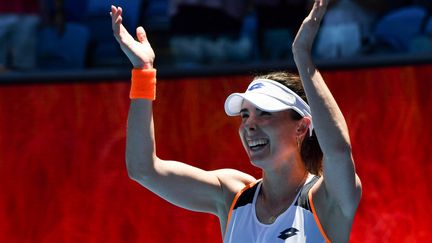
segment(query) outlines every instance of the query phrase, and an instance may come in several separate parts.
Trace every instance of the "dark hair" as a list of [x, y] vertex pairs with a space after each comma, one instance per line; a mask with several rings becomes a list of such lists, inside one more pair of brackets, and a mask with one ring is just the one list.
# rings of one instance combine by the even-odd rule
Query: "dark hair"
[[[314, 130], [311, 137], [308, 129], [307, 133], [302, 142], [300, 151], [301, 157], [306, 168], [309, 172], [313, 174], [318, 175], [322, 174], [322, 162], [323, 154], [319, 144]], [[283, 71], [273, 72], [263, 75], [258, 75], [253, 79], [269, 79], [277, 82], [282, 84], [287, 87], [293, 91], [299, 96], [307, 103], [307, 99], [301, 80], [299, 76], [295, 74]], [[291, 110], [292, 117], [294, 120], [298, 120], [302, 119], [302, 116], [294, 110]]]

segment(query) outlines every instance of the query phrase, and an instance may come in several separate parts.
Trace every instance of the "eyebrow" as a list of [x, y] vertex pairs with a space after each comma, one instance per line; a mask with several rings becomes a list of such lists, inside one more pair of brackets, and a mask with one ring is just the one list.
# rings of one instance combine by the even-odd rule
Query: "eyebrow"
[[[249, 112], [250, 111], [246, 108], [242, 108], [244, 109], [241, 109], [239, 113], [245, 112]], [[265, 111], [258, 108], [255, 108], [256, 111]]]

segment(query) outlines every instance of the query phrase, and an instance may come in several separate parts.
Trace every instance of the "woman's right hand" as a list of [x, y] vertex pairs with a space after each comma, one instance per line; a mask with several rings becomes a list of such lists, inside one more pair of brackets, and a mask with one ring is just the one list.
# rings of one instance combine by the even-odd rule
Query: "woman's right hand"
[[148, 40], [145, 32], [143, 27], [139, 26], [136, 30], [137, 40], [133, 38], [122, 24], [122, 7], [117, 7], [112, 5], [110, 14], [112, 19], [112, 27], [114, 36], [120, 45], [121, 49], [127, 56], [135, 68], [146, 69], [153, 68], [153, 64], [155, 56], [154, 52]]

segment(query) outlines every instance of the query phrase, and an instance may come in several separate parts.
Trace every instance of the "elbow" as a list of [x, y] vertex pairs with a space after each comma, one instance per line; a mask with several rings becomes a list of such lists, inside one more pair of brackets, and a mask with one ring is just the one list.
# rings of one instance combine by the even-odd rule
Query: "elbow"
[[138, 166], [135, 165], [131, 160], [127, 159], [126, 160], [126, 167], [128, 175], [128, 177], [132, 180], [137, 181], [142, 177], [141, 173], [142, 174], [139, 170]]
[[127, 171], [129, 179], [136, 181], [139, 181], [139, 178], [141, 178], [141, 176], [139, 172], [131, 166], [125, 166], [127, 167]]
[[152, 174], [154, 170], [153, 166], [153, 159], [145, 159], [141, 160], [134, 158], [129, 157], [131, 156], [126, 156], [126, 167], [128, 175], [129, 178], [137, 182], [142, 182], [146, 180], [146, 178], [150, 177]]

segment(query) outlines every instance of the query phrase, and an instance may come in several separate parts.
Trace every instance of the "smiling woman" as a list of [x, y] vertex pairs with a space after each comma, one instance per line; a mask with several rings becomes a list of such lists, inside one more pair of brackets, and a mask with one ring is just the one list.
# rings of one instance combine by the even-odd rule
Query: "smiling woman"
[[[286, 148], [282, 150], [290, 154], [279, 157], [279, 161], [286, 159], [293, 152], [288, 150], [293, 147], [291, 144], [283, 144], [283, 141], [290, 138], [289, 142], [296, 142], [298, 151], [301, 151], [301, 145], [304, 138], [312, 136], [313, 127], [311, 121], [311, 114], [310, 109], [306, 102], [298, 95], [290, 89], [279, 82], [270, 79], [256, 78], [249, 86], [245, 93], [235, 93], [229, 96], [225, 103], [225, 110], [228, 115], [233, 116], [240, 115], [242, 118], [242, 124], [240, 128], [240, 135], [246, 150], [254, 163], [250, 151], [255, 153], [266, 148], [272, 148], [277, 145]], [[275, 141], [270, 144], [268, 136], [256, 137], [257, 130], [261, 128], [265, 125], [271, 128], [277, 128], [280, 123], [280, 131], [275, 131], [276, 134], [285, 139], [281, 141]], [[298, 131], [289, 130], [292, 123], [301, 123], [296, 125], [298, 129], [307, 133], [307, 135], [298, 134]], [[266, 77], [277, 77], [278, 73], [266, 75]], [[311, 171], [310, 172], [317, 175], [319, 174], [319, 170]], [[286, 83], [293, 83], [293, 80], [286, 79]], [[297, 84], [301, 85], [299, 78], [296, 78]], [[275, 122], [279, 118], [280, 122]], [[320, 165], [321, 158], [318, 162]], [[289, 78], [289, 75], [284, 76]]]
[[361, 195], [361, 183], [355, 172], [347, 126], [337, 104], [311, 59], [311, 48], [328, 2], [316, 0], [312, 10], [303, 22], [293, 43], [293, 55], [301, 78], [291, 75], [272, 74], [254, 79], [245, 92], [230, 94], [225, 103], [225, 112], [231, 116], [241, 115], [242, 121], [239, 130], [240, 137], [251, 162], [262, 170], [262, 179], [258, 180], [238, 170], [228, 169], [206, 171], [181, 162], [162, 160], [156, 154], [151, 102], [156, 99], [156, 70], [152, 67], [155, 56], [142, 26], [137, 28], [137, 42], [122, 25], [122, 8], [111, 6], [113, 32], [122, 49], [134, 66], [132, 73], [131, 102], [128, 120], [126, 152], [126, 164], [130, 178], [171, 203], [190, 210], [210, 213], [218, 216], [224, 242], [273, 242], [279, 238], [287, 242], [348, 242], [353, 220]]
[[[261, 77], [257, 77], [249, 86], [245, 93], [234, 93], [227, 98], [225, 105], [226, 114], [234, 116], [240, 115], [242, 120], [239, 130], [240, 136], [245, 149], [252, 163], [263, 170], [263, 180], [256, 183], [245, 191], [240, 192], [230, 211], [230, 219], [225, 238], [229, 242], [254, 242], [255, 236], [251, 236], [248, 228], [243, 226], [255, 221], [255, 229], [270, 235], [266, 240], [270, 242], [279, 233], [278, 238], [298, 242], [315, 242], [323, 242], [324, 238], [312, 214], [308, 193], [313, 185], [317, 182], [320, 174], [321, 158], [317, 160], [315, 172], [308, 170], [305, 161], [301, 159], [302, 144], [306, 137], [312, 137], [312, 118], [310, 109], [306, 102], [297, 94], [281, 83], [296, 83], [301, 86], [299, 78], [288, 78], [283, 82], [280, 77], [296, 77], [292, 75], [281, 73], [266, 74], [266, 78], [279, 76], [279, 82]], [[297, 185], [279, 201], [268, 207], [269, 203], [279, 196], [271, 194], [274, 189], [264, 189], [270, 183], [268, 178], [279, 179], [281, 184], [288, 182], [290, 177], [297, 181]], [[288, 225], [297, 227], [284, 228]], [[294, 239], [290, 237], [299, 234]], [[304, 91], [299, 93], [304, 95]], [[271, 225], [271, 229], [266, 229]]]
[[[322, 173], [322, 159], [323, 155], [320, 147], [314, 130], [313, 129], [313, 124], [310, 125], [309, 132], [310, 136], [305, 136], [302, 141], [297, 140], [297, 145], [299, 148], [301, 155], [301, 157], [308, 171], [313, 174], [318, 175]], [[285, 86], [300, 98], [299, 101], [307, 105], [307, 98], [304, 90], [299, 76], [295, 74], [288, 72], [281, 71], [283, 72], [273, 72], [268, 74], [255, 77], [255, 80], [260, 79], [268, 79], [273, 80]], [[302, 113], [291, 109], [292, 119], [299, 120], [303, 118]], [[310, 116], [310, 110], [309, 113]]]
[[242, 104], [242, 122], [239, 129], [240, 136], [245, 149], [248, 154], [251, 161], [254, 165], [263, 169], [272, 165], [269, 160], [276, 163], [281, 162], [285, 163], [285, 160], [292, 154], [296, 144], [296, 134], [292, 129], [296, 129], [294, 125], [295, 121], [290, 117], [291, 113], [287, 110], [270, 113], [257, 108], [249, 101], [245, 100]]

